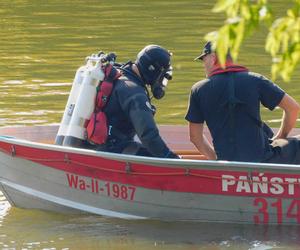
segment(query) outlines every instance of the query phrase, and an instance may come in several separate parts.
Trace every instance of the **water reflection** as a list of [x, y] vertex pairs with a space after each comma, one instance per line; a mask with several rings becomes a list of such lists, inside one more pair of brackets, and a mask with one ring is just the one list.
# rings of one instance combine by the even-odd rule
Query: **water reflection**
[[242, 225], [201, 223], [177, 223], [153, 221], [132, 221], [106, 218], [98, 216], [88, 215], [67, 215], [31, 210], [27, 210], [12, 208], [6, 216], [0, 216], [1, 224], [0, 229], [4, 227], [5, 232], [0, 233], [0, 247], [12, 249], [19, 249], [22, 247], [27, 247], [31, 249], [44, 249], [49, 248], [62, 249], [152, 249], [155, 247], [162, 249], [174, 249], [174, 248], [191, 250], [198, 249], [247, 249], [256, 250], [275, 249], [279, 248], [286, 249], [296, 249], [300, 242], [300, 227], [290, 227]]

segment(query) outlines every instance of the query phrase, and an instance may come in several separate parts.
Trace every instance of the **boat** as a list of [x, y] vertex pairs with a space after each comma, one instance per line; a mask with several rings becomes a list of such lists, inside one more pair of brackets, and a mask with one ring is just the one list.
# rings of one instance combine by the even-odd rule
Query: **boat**
[[85, 149], [54, 145], [54, 141], [59, 126], [51, 125], [27, 127], [0, 127], [0, 189], [10, 204], [17, 207], [29, 209], [39, 209], [63, 213], [91, 213], [104, 216], [128, 219], [144, 219], [170, 221], [189, 221], [258, 224], [272, 224], [295, 225], [300, 223], [300, 166], [296, 165], [221, 161], [206, 160], [203, 156], [199, 155], [188, 139], [188, 126], [166, 125], [159, 126], [160, 133], [170, 148], [181, 155], [183, 159], [166, 159], [136, 156], [103, 152]]

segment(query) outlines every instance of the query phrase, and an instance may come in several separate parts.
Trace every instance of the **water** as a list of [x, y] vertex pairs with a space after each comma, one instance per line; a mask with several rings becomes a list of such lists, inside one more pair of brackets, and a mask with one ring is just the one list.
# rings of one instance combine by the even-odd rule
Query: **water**
[[271, 227], [222, 224], [192, 223], [172, 223], [153, 221], [130, 221], [104, 218], [99, 216], [85, 215], [78, 216], [57, 214], [46, 212], [31, 210], [25, 210], [13, 208], [8, 211], [0, 215], [1, 230], [0, 233], [0, 248], [5, 249], [116, 249], [132, 250], [161, 249], [167, 250], [176, 249], [194, 250], [197, 249], [207, 249], [211, 250], [220, 249], [247, 249], [256, 250], [279, 249], [299, 249], [300, 239], [300, 227]]
[[[204, 34], [217, 28], [223, 21], [223, 15], [214, 15], [210, 11], [215, 1], [177, 0], [155, 0], [151, 1], [89, 0], [63, 0], [1, 0], [0, 19], [1, 28], [0, 51], [0, 126], [50, 124], [59, 123], [65, 106], [76, 69], [83, 64], [86, 56], [101, 50], [108, 52], [113, 51], [117, 53], [119, 62], [134, 60], [137, 52], [147, 44], [160, 44], [173, 52], [174, 80], [170, 82], [166, 98], [156, 103], [158, 110], [156, 120], [161, 124], [185, 124], [184, 117], [186, 110], [189, 92], [193, 83], [203, 78], [204, 74], [201, 63], [196, 63], [192, 60], [200, 52]], [[164, 249], [249, 249], [253, 250], [272, 249], [297, 249], [300, 242], [299, 227], [273, 227], [230, 225], [218, 225], [202, 223], [167, 223], [152, 221], [127, 221], [111, 219], [88, 215], [74, 216], [11, 208], [2, 196], [0, 202], [0, 249]], [[238, 62], [254, 70], [270, 77], [270, 58], [264, 51], [265, 29], [262, 29], [243, 45]], [[295, 72], [293, 79], [290, 83], [277, 83], [300, 102], [300, 72]], [[263, 117], [272, 127], [278, 127], [281, 116], [280, 111], [270, 112], [263, 110]], [[277, 0], [271, 2], [275, 13], [282, 13], [288, 2]]]

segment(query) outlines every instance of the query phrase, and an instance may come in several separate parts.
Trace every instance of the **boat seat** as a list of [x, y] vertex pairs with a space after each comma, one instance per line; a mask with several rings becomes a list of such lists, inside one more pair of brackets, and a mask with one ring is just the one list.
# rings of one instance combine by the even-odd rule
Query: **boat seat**
[[187, 159], [200, 160], [207, 160], [207, 157], [204, 155], [199, 155], [201, 154], [195, 155], [197, 154], [193, 154], [189, 155], [187, 154], [185, 155], [181, 155], [179, 156], [183, 159]]

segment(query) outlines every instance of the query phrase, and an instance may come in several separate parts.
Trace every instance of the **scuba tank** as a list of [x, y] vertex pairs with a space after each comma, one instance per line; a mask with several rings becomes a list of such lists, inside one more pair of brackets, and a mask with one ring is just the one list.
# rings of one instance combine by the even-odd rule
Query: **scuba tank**
[[61, 122], [59, 128], [55, 141], [56, 146], [57, 145], [62, 145], [65, 137], [67, 133], [68, 127], [69, 124], [74, 110], [76, 101], [79, 93], [80, 87], [83, 81], [83, 76], [88, 64], [87, 64], [78, 68], [75, 75], [72, 86], [69, 96]]
[[[70, 112], [71, 116], [67, 128], [62, 145], [66, 146], [81, 147], [86, 138], [86, 124], [94, 110], [95, 101], [96, 93], [96, 89], [100, 81], [104, 80], [104, 73], [102, 69], [102, 64], [103, 52], [101, 52], [97, 55], [93, 54], [93, 55], [87, 58], [87, 62], [85, 70], [83, 74], [83, 78], [79, 90], [75, 105], [72, 109], [73, 112]], [[68, 113], [68, 110], [64, 111]]]

